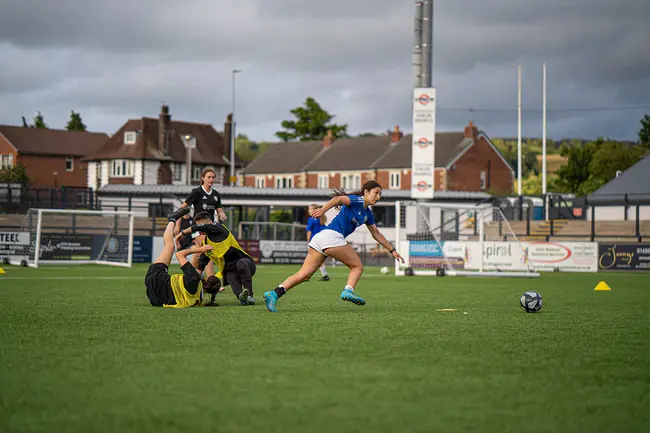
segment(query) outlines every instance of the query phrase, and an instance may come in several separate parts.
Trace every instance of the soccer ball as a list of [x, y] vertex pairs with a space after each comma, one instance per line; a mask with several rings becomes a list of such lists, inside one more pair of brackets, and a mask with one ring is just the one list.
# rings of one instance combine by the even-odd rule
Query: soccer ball
[[383, 275], [387, 275], [389, 272], [389, 268], [385, 266], [380, 269], [380, 273]]
[[540, 311], [542, 307], [542, 299], [541, 295], [533, 291], [527, 291], [521, 296], [520, 300], [520, 304], [523, 310], [529, 313], [532, 313]]

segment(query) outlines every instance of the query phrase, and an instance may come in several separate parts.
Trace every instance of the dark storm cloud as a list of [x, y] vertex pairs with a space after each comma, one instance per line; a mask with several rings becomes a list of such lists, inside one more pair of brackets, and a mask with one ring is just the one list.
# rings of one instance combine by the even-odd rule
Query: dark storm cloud
[[[188, 3], [169, 0], [117, 0], [110, 2], [71, 0], [0, 1], [0, 54], [4, 61], [0, 73], [0, 123], [14, 123], [40, 109], [53, 126], [63, 126], [71, 108], [80, 111], [92, 129], [114, 132], [127, 117], [156, 116], [162, 100], [170, 104], [174, 118], [211, 122], [219, 128], [231, 106], [231, 69], [240, 67], [245, 72], [237, 77], [237, 108], [240, 130], [257, 139], [271, 139], [290, 109], [302, 103], [306, 96], [314, 96], [353, 132], [384, 131], [397, 125], [410, 130], [410, 99], [414, 1], [366, 0], [299, 1], [295, 0], [198, 0]], [[541, 135], [541, 113], [528, 111], [541, 109], [541, 63], [548, 63], [549, 136], [593, 136], [602, 135], [633, 139], [643, 110], [597, 112], [553, 111], [561, 108], [625, 106], [650, 103], [650, 27], [644, 22], [650, 12], [647, 0], [549, 0], [545, 2], [515, 0], [483, 1], [436, 2], [434, 78], [439, 97], [438, 129], [459, 130], [470, 118], [492, 136], [516, 136], [517, 64], [523, 66], [524, 135]], [[499, 109], [490, 111], [450, 110], [469, 107]]]

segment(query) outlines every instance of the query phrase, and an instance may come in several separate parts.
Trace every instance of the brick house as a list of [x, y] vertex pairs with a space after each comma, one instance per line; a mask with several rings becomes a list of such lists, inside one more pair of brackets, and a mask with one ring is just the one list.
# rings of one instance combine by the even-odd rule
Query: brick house
[[24, 165], [32, 187], [39, 188], [86, 187], [87, 181], [87, 163], [82, 160], [85, 155], [96, 151], [104, 145], [109, 138], [107, 134], [91, 132], [19, 127], [15, 126], [0, 125], [0, 170], [15, 166], [19, 163]]
[[[411, 190], [411, 152], [413, 144], [412, 135], [403, 135], [397, 126], [390, 136], [364, 137], [333, 139], [330, 134], [321, 141], [297, 142], [284, 142], [271, 145], [268, 150], [253, 161], [241, 172], [244, 186], [263, 188], [326, 188], [342, 187], [349, 191], [362, 185], [366, 180], [375, 178], [385, 189]], [[489, 191], [502, 194], [513, 193], [514, 170], [491, 142], [487, 135], [470, 122], [462, 132], [442, 132], [436, 134], [435, 151], [435, 191]]]
[[[161, 184], [187, 185], [188, 170], [190, 172], [190, 184], [196, 185], [200, 184], [200, 173], [207, 167], [213, 168], [217, 174], [215, 182], [216, 187], [222, 186], [228, 179], [230, 163], [229, 156], [232, 116], [229, 115], [224, 125], [224, 132], [217, 132], [211, 124], [172, 121], [168, 106], [163, 105], [158, 118], [150, 118], [130, 119], [98, 150], [87, 155], [84, 160], [88, 162], [87, 186], [96, 189], [108, 184], [129, 184], [138, 185]], [[236, 155], [235, 168], [242, 168], [245, 163]], [[187, 152], [189, 146], [191, 157], [190, 170], [187, 169]]]

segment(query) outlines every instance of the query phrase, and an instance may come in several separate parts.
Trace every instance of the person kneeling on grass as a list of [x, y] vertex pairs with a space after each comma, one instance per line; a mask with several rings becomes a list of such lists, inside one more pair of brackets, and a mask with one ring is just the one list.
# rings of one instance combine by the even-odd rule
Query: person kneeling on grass
[[152, 306], [176, 308], [183, 308], [194, 307], [208, 304], [203, 297], [203, 292], [215, 294], [220, 290], [220, 281], [217, 277], [213, 276], [203, 280], [200, 274], [187, 259], [187, 255], [194, 254], [208, 253], [212, 247], [207, 245], [185, 249], [176, 253], [179, 264], [183, 273], [170, 275], [168, 269], [175, 247], [173, 233], [176, 220], [189, 212], [190, 208], [183, 208], [183, 215], [172, 214], [163, 236], [163, 251], [150, 266], [144, 279], [147, 296]]
[[376, 181], [370, 180], [363, 184], [362, 190], [347, 195], [342, 189], [335, 190], [334, 197], [321, 208], [313, 210], [312, 217], [319, 218], [334, 206], [341, 210], [330, 224], [310, 239], [308, 254], [300, 270], [295, 274], [289, 277], [274, 290], [263, 293], [268, 312], [277, 312], [276, 303], [288, 290], [308, 280], [324, 262], [327, 255], [345, 264], [350, 270], [347, 283], [340, 296], [342, 300], [354, 303], [358, 305], [365, 305], [365, 300], [354, 293], [354, 288], [360, 279], [363, 271], [363, 266], [359, 257], [352, 247], [344, 239], [354, 232], [357, 227], [365, 223], [373, 238], [390, 252], [396, 260], [405, 261], [402, 257], [380, 232], [376, 226], [373, 213], [368, 207], [376, 204], [381, 198], [382, 188]]
[[177, 238], [196, 232], [205, 234], [195, 239], [212, 248], [205, 253], [197, 257], [195, 265], [201, 274], [211, 260], [218, 268], [217, 277], [223, 278], [224, 286], [230, 285], [234, 294], [242, 305], [254, 305], [252, 278], [256, 270], [256, 265], [252, 257], [242, 248], [229, 230], [219, 222], [213, 223], [208, 212], [198, 212], [194, 217], [195, 224], [179, 232]]

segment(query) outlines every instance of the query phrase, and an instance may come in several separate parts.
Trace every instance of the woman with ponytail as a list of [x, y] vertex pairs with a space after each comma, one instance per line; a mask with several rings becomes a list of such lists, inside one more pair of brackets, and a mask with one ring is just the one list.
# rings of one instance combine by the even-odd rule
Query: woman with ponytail
[[369, 207], [374, 205], [381, 199], [382, 187], [374, 180], [366, 181], [360, 190], [348, 195], [343, 189], [334, 190], [333, 198], [322, 207], [312, 211], [312, 217], [319, 218], [330, 209], [335, 207], [340, 210], [338, 214], [329, 225], [311, 238], [308, 253], [300, 270], [295, 274], [289, 277], [273, 290], [263, 294], [268, 312], [277, 312], [276, 304], [279, 298], [292, 288], [308, 280], [324, 262], [328, 256], [345, 264], [350, 270], [346, 285], [340, 296], [342, 300], [359, 305], [365, 305], [366, 301], [355, 293], [355, 287], [360, 279], [363, 272], [363, 266], [358, 255], [345, 239], [364, 223], [375, 240], [389, 251], [395, 259], [404, 262], [402, 257], [386, 239], [376, 226], [373, 213]]

